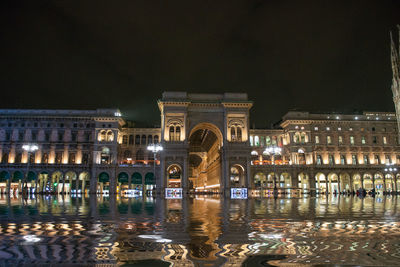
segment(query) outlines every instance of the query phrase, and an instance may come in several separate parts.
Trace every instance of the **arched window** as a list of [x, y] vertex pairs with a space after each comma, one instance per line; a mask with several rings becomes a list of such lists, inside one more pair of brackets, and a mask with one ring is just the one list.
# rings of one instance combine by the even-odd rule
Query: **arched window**
[[236, 138], [235, 127], [231, 127], [231, 141], [236, 141]]
[[141, 144], [143, 144], [141, 145], [146, 144], [146, 135], [142, 135], [141, 140]]
[[122, 141], [123, 142], [121, 143], [126, 145], [128, 142], [128, 136], [127, 135], [123, 135]]
[[107, 140], [105, 141], [110, 142], [114, 140], [114, 135], [112, 131], [108, 131], [107, 134]]
[[305, 133], [301, 133], [301, 142], [302, 144], [306, 143], [306, 134]]
[[159, 141], [159, 139], [158, 135], [155, 135], [154, 138], [154, 142], [156, 145]]
[[242, 139], [242, 134], [241, 127], [237, 126], [232, 126], [231, 129], [231, 141], [235, 142], [236, 141], [241, 141]]
[[242, 131], [241, 127], [237, 127], [237, 139], [238, 141], [242, 141]]
[[129, 135], [129, 145], [133, 145], [134, 141], [134, 136], [133, 135]]
[[135, 138], [135, 145], [140, 145], [140, 135], [136, 135]]
[[170, 126], [169, 129], [169, 140], [171, 141], [175, 141], [174, 138], [175, 128], [174, 126]]
[[175, 130], [176, 131], [175, 140], [176, 141], [180, 141], [180, 139], [181, 129], [178, 125]]
[[153, 143], [153, 139], [152, 135], [148, 135], [147, 139], [148, 143], [148, 144], [152, 144]]
[[100, 131], [98, 137], [98, 141], [105, 141], [106, 139], [106, 132], [107, 131], [104, 130]]

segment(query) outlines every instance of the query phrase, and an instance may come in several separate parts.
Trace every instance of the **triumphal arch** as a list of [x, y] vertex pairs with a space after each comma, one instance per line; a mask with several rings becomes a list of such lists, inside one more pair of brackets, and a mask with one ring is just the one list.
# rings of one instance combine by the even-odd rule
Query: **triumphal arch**
[[157, 181], [157, 188], [161, 189], [168, 188], [182, 188], [184, 192], [222, 192], [229, 193], [230, 188], [248, 188], [250, 179], [249, 115], [249, 110], [252, 106], [252, 102], [248, 100], [247, 94], [241, 93], [207, 94], [192, 94], [184, 92], [164, 92], [158, 103], [161, 114], [161, 139], [164, 150], [161, 154], [161, 177]]

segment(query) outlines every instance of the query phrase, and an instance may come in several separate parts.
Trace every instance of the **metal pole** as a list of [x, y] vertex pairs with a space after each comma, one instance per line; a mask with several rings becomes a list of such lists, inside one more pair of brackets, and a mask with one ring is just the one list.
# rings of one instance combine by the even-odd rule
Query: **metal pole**
[[28, 178], [30, 163], [30, 152], [31, 151], [27, 150], [27, 168], [25, 177], [25, 181], [22, 182], [22, 194], [24, 194], [24, 185]]

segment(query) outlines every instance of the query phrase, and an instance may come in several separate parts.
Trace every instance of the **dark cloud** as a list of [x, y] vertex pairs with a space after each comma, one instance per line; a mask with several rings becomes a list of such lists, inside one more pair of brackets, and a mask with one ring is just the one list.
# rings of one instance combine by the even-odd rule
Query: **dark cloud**
[[159, 123], [159, 113], [156, 103], [163, 90], [185, 90], [191, 92], [247, 92], [255, 104], [252, 110], [252, 119], [259, 128], [278, 120], [289, 109], [299, 109], [316, 111], [394, 110], [390, 88], [391, 74], [389, 43], [389, 30], [395, 30], [395, 25], [400, 23], [400, 1], [394, 1], [216, 1], [84, 1], [5, 0], [0, 5], [0, 59], [0, 82], [3, 108], [73, 108], [120, 107], [125, 114], [135, 121], [145, 122], [151, 125]]

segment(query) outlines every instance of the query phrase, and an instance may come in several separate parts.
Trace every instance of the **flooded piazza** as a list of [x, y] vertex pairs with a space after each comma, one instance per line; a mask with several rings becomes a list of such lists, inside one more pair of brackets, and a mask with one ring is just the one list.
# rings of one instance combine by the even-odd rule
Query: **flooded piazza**
[[399, 198], [390, 196], [360, 198], [344, 196], [325, 196], [317, 197], [232, 199], [220, 197], [189, 197], [181, 199], [167, 199], [147, 197], [136, 198], [106, 197], [40, 196], [24, 198], [2, 195], [0, 201], [0, 266], [122, 266], [345, 266], [398, 266], [400, 258], [400, 225]]

